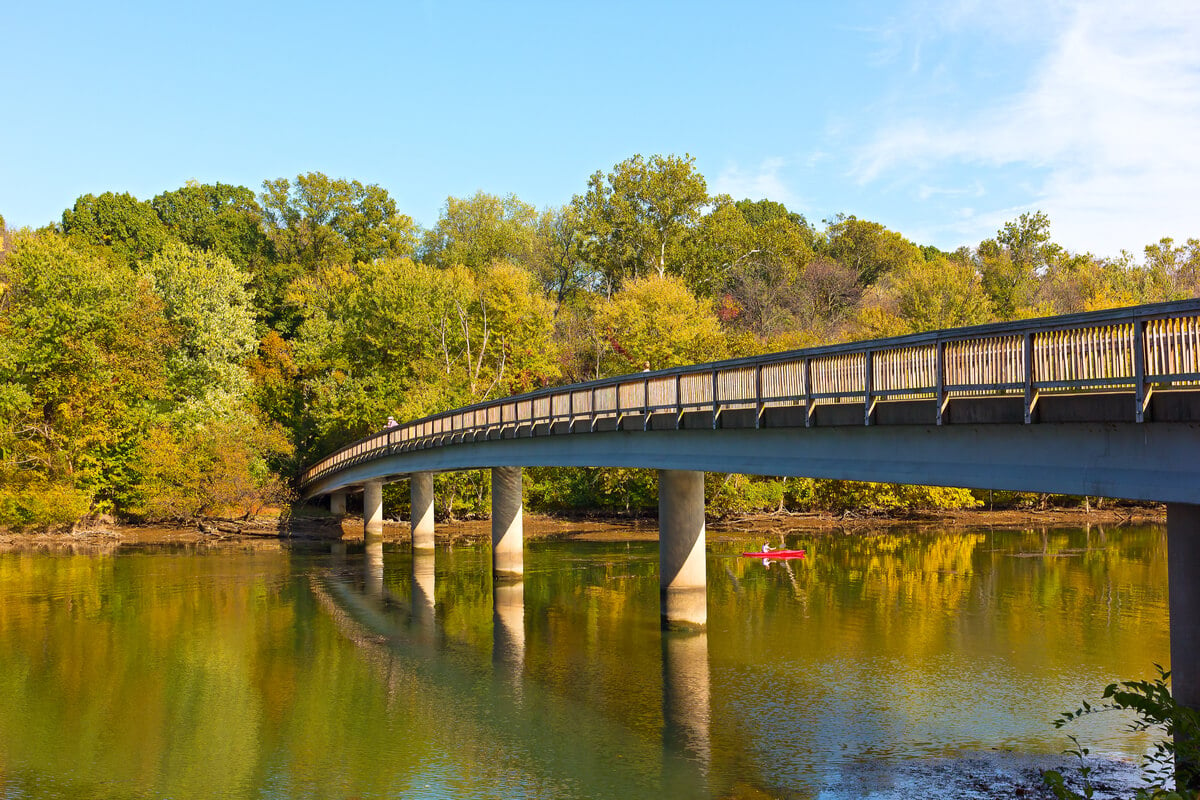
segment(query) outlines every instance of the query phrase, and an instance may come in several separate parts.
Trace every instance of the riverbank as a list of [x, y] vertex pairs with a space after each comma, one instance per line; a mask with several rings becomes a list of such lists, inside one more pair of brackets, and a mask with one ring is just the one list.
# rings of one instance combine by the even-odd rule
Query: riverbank
[[[729, 516], [710, 521], [705, 528], [708, 541], [739, 541], [745, 538], [807, 533], [833, 535], [900, 528], [986, 528], [1008, 530], [1036, 530], [1070, 527], [1166, 524], [1166, 514], [1164, 506], [1138, 506], [1100, 509], [994, 510], [941, 511], [909, 516], [848, 515], [778, 513]], [[298, 515], [287, 517], [266, 517], [253, 520], [208, 520], [194, 524], [164, 525], [98, 524], [60, 532], [24, 533], [0, 532], [0, 549], [86, 547], [101, 548], [132, 544], [194, 544], [256, 539], [363, 540], [363, 520], [352, 515], [339, 520], [326, 514]], [[525, 539], [567, 539], [589, 541], [632, 541], [657, 539], [657, 520], [652, 517], [567, 517], [527, 514], [524, 518]], [[437, 523], [438, 544], [463, 544], [490, 541], [490, 520], [480, 519]], [[406, 520], [384, 520], [384, 540], [405, 540], [411, 534]]]

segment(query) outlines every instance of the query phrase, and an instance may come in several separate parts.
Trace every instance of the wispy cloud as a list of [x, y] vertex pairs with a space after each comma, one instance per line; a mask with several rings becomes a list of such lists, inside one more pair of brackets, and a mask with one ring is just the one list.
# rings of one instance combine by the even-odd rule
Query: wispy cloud
[[[1195, 196], [1200, 177], [1200, 65], [1200, 5], [1154, 0], [1134, 5], [1116, 1], [1076, 3], [1052, 18], [1060, 21], [1043, 58], [1036, 63], [1023, 90], [972, 113], [965, 121], [928, 115], [889, 124], [861, 150], [851, 175], [862, 184], [907, 177], [919, 199], [930, 199], [928, 172], [951, 165], [1034, 170], [1039, 177], [1027, 204], [1049, 212], [1057, 239], [1071, 248], [1110, 254], [1124, 248], [1137, 248], [1164, 235], [1200, 235]], [[980, 210], [980, 223], [993, 214]]]
[[800, 201], [789, 188], [781, 175], [787, 164], [787, 159], [776, 157], [765, 159], [755, 168], [747, 169], [735, 163], [727, 165], [715, 179], [710, 190], [715, 194], [728, 194], [736, 200], [745, 198], [758, 199], [768, 198], [782, 203], [790, 208], [798, 206]]

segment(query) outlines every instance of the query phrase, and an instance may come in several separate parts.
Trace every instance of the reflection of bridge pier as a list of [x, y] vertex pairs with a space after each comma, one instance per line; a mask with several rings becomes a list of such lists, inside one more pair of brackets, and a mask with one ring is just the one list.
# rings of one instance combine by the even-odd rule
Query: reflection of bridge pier
[[679, 771], [678, 775], [690, 785], [672, 787], [680, 794], [694, 796], [707, 795], [705, 784], [711, 763], [711, 699], [707, 634], [703, 632], [662, 631], [663, 712], [663, 740], [664, 754], [667, 759], [684, 759], [700, 766]]
[[412, 558], [413, 573], [412, 592], [412, 611], [413, 619], [420, 628], [430, 632], [434, 631], [436, 619], [436, 594], [435, 557], [432, 552], [414, 552]]
[[382, 602], [384, 595], [384, 559], [382, 538], [368, 537], [365, 547], [364, 560], [364, 594], [371, 599]]
[[494, 583], [493, 600], [493, 660], [495, 664], [501, 665], [515, 675], [521, 674], [524, 667], [525, 637], [524, 584], [521, 580]]

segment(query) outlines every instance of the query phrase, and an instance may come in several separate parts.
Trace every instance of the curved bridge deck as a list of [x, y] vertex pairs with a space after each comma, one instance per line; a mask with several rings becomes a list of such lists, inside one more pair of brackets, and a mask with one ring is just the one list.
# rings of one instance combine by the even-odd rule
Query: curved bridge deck
[[631, 375], [544, 390], [449, 411], [378, 432], [341, 449], [309, 468], [301, 482], [306, 497], [421, 472], [496, 466], [614, 466], [723, 471], [1084, 494], [1200, 504], [1200, 301], [1191, 300], [809, 349]]

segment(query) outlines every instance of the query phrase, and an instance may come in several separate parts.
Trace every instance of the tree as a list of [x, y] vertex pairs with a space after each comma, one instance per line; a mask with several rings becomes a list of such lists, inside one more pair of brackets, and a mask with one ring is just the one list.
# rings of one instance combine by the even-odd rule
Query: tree
[[106, 192], [98, 196], [87, 194], [79, 197], [71, 208], [64, 211], [62, 217], [62, 230], [68, 235], [78, 241], [109, 248], [116, 257], [129, 266], [148, 258], [159, 250], [170, 235], [149, 202], [139, 201], [131, 194]]
[[1151, 295], [1157, 300], [1174, 300], [1200, 296], [1200, 239], [1189, 238], [1185, 244], [1175, 247], [1173, 238], [1165, 237], [1155, 244], [1145, 246], [1145, 255]]
[[[830, 262], [814, 263], [811, 233], [801, 215], [788, 212], [783, 205], [767, 201], [734, 203], [725, 195], [714, 198], [711, 211], [702, 218], [695, 234], [689, 239], [685, 272], [691, 289], [698, 294], [719, 295], [718, 314], [727, 325], [765, 340], [789, 330], [817, 328], [824, 330], [842, 312], [830, 293], [839, 293], [827, 279], [846, 271], [838, 266], [832, 272], [824, 267], [837, 266]], [[843, 287], [856, 297], [853, 273], [848, 287]]]
[[449, 197], [436, 225], [425, 234], [422, 247], [423, 260], [441, 267], [461, 265], [477, 273], [497, 261], [530, 262], [533, 249], [538, 216], [535, 209], [511, 194], [503, 197], [478, 192], [468, 199]]
[[463, 267], [441, 269], [404, 258], [359, 265], [326, 267], [293, 286], [294, 301], [304, 314], [290, 354], [303, 404], [297, 424], [297, 442], [303, 453], [321, 450], [379, 428], [387, 415], [410, 419], [490, 397], [543, 385], [558, 377], [559, 363], [553, 335], [553, 310], [530, 273], [514, 265], [500, 263], [478, 276]]
[[916, 261], [924, 260], [921, 250], [902, 236], [878, 223], [859, 219], [854, 216], [839, 215], [828, 226], [826, 234], [828, 242], [826, 252], [830, 257], [855, 270], [859, 281], [864, 286], [872, 285], [888, 272]]
[[252, 515], [268, 504], [282, 504], [290, 498], [282, 480], [268, 468], [268, 461], [291, 452], [282, 429], [272, 426], [263, 426], [250, 414], [232, 414], [198, 424], [178, 419], [167, 421], [151, 429], [137, 449], [137, 480], [127, 502], [127, 511], [146, 520], [188, 520], [200, 517], [229, 514]]
[[144, 266], [144, 273], [152, 279], [155, 292], [162, 299], [165, 317], [175, 328], [180, 340], [168, 357], [169, 383], [175, 401], [209, 407], [214, 413], [241, 405], [250, 389], [244, 362], [254, 351], [257, 343], [253, 308], [245, 288], [248, 277], [227, 258], [212, 251], [198, 251], [178, 242], [170, 242]]
[[162, 304], [150, 286], [123, 263], [109, 264], [85, 247], [81, 249], [55, 233], [17, 234], [8, 256], [0, 266], [0, 486], [18, 496], [52, 488], [76, 507], [113, 510], [130, 480], [129, 470], [133, 452], [156, 408], [166, 397], [166, 354], [174, 343], [163, 315]]
[[654, 370], [720, 359], [725, 355], [725, 344], [711, 300], [696, 298], [678, 277], [653, 275], [628, 281], [624, 288], [596, 310], [596, 326], [604, 335], [605, 346], [600, 355], [603, 374], [617, 374], [639, 371], [647, 361]]
[[991, 318], [991, 306], [973, 264], [938, 256], [933, 262], [919, 261], [913, 262], [888, 274], [878, 286], [881, 293], [889, 297], [895, 312], [907, 324], [908, 332], [919, 332], [987, 323]]
[[982, 241], [977, 250], [982, 284], [990, 299], [996, 314], [1002, 321], [1016, 318], [1022, 308], [1030, 304], [1039, 279], [1053, 258], [1061, 253], [1061, 249], [1050, 241], [1050, 223], [1046, 213], [1039, 211], [1032, 214], [1024, 213], [1016, 220], [1007, 222], [998, 232], [996, 238]]
[[546, 209], [538, 218], [533, 246], [531, 267], [544, 289], [554, 299], [556, 316], [564, 304], [578, 291], [593, 288], [597, 283], [597, 274], [589, 265], [585, 258], [583, 231], [578, 211], [572, 204], [556, 209]]
[[252, 274], [261, 268], [268, 254], [269, 243], [263, 227], [263, 212], [251, 189], [225, 184], [202, 184], [190, 182], [180, 189], [159, 194], [150, 201], [151, 206], [170, 234], [186, 244], [199, 250], [209, 250], [226, 257], [238, 268]]
[[678, 274], [677, 253], [683, 242], [698, 220], [702, 209], [708, 201], [706, 181], [695, 169], [693, 158], [685, 153], [685, 157], [655, 155], [648, 160], [636, 155], [616, 165], [607, 176], [598, 171], [590, 178], [587, 192], [573, 201], [583, 223], [588, 259], [604, 278], [610, 293], [627, 280], [650, 274]]
[[307, 271], [332, 264], [369, 261], [412, 254], [416, 240], [416, 228], [410, 217], [398, 213], [394, 202], [382, 187], [341, 179], [331, 179], [318, 171], [297, 176], [294, 186], [286, 177], [264, 182], [262, 200], [269, 235], [279, 261], [298, 263]]

